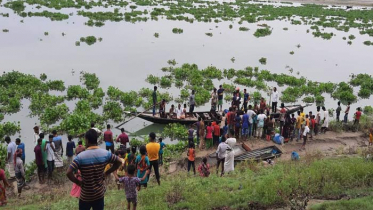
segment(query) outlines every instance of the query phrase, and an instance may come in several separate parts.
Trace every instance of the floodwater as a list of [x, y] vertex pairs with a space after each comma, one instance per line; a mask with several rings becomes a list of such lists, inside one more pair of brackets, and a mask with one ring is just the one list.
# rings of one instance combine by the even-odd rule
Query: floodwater
[[[312, 80], [323, 82], [329, 81], [333, 82], [348, 81], [351, 73], [365, 73], [372, 74], [373, 58], [373, 47], [363, 45], [364, 41], [373, 39], [367, 35], [360, 35], [357, 30], [352, 29], [347, 33], [325, 28], [325, 31], [337, 34], [330, 40], [325, 40], [313, 37], [312, 32], [306, 33], [310, 26], [304, 25], [291, 25], [289, 21], [262, 21], [254, 24], [244, 23], [240, 26], [237, 22], [203, 23], [195, 22], [191, 24], [186, 22], [165, 20], [140, 22], [134, 24], [126, 22], [105, 22], [104, 27], [88, 27], [83, 24], [89, 19], [79, 16], [73, 16], [65, 21], [52, 21], [43, 17], [21, 18], [13, 13], [10, 9], [0, 7], [0, 13], [10, 13], [10, 18], [0, 17], [0, 72], [15, 70], [36, 75], [46, 73], [50, 79], [63, 79], [66, 85], [79, 84], [79, 71], [85, 71], [97, 74], [101, 81], [101, 86], [105, 89], [110, 85], [115, 86], [124, 91], [137, 90], [143, 87], [153, 88], [145, 80], [148, 74], [163, 75], [161, 68], [168, 65], [166, 60], [175, 59], [179, 65], [186, 63], [195, 63], [201, 68], [213, 65], [221, 69], [228, 68], [242, 69], [248, 66], [255, 66], [278, 73], [289, 73], [287, 66], [294, 69], [294, 75], [299, 71], [300, 75]], [[4, 121], [21, 121], [21, 138], [26, 144], [26, 161], [34, 160], [32, 140], [33, 126], [38, 123], [38, 119], [28, 117], [28, 101], [24, 100], [23, 109], [20, 113], [10, 116], [6, 116]], [[131, 133], [138, 131], [137, 135], [145, 135], [152, 131], [163, 130], [161, 125], [153, 125], [140, 119], [136, 119], [123, 126]], [[252, 36], [259, 24], [269, 24], [273, 29], [271, 36], [259, 38]], [[90, 36], [103, 37], [103, 41], [90, 46], [82, 42], [80, 47], [74, 45], [81, 37]], [[359, 101], [351, 106], [353, 111], [359, 106], [372, 105], [373, 99]], [[326, 108], [336, 108], [336, 101], [330, 99], [329, 95], [324, 95], [326, 99]], [[351, 46], [341, 37], [347, 37], [353, 33], [356, 37]], [[164, 91], [170, 91], [176, 99], [180, 91], [176, 87]], [[171, 29], [176, 27], [184, 30], [183, 34], [173, 34]], [[261, 65], [258, 60], [262, 57], [267, 57], [267, 65]], [[250, 31], [242, 32], [237, 29], [242, 26], [248, 27]], [[209, 104], [197, 108], [197, 110], [209, 110]], [[216, 87], [223, 81], [213, 81]], [[1, 29], [9, 29], [9, 33], [3, 33]], [[205, 36], [208, 32], [213, 33], [213, 37]], [[305, 110], [316, 111], [315, 106]], [[153, 36], [156, 32], [160, 35], [158, 39]], [[229, 29], [229, 24], [233, 24], [233, 29]], [[295, 55], [290, 55], [289, 51], [294, 51]], [[45, 37], [44, 33], [48, 31], [49, 35]], [[233, 56], [236, 62], [230, 61]], [[115, 135], [120, 133], [115, 129]], [[280, 92], [285, 88], [279, 87]], [[283, 30], [284, 26], [290, 30]], [[61, 10], [65, 13], [69, 10]], [[24, 19], [24, 23], [19, 22]], [[300, 44], [300, 48], [295, 47]], [[253, 88], [248, 91], [253, 92]]]

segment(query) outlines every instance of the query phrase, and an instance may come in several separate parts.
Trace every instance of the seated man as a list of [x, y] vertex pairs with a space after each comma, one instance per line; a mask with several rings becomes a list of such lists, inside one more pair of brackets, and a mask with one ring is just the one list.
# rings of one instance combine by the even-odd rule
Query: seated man
[[172, 104], [170, 109], [169, 112], [169, 116], [171, 119], [175, 119], [176, 117], [176, 113], [174, 113], [174, 105]]
[[163, 99], [160, 105], [159, 114], [160, 112], [160, 117], [162, 118], [166, 118], [165, 111], [165, 99]]

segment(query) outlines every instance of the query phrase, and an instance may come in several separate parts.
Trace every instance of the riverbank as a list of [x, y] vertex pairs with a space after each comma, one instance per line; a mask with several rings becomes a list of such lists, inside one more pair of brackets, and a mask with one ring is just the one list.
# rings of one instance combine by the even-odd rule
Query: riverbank
[[[367, 152], [367, 140], [362, 133], [339, 133], [330, 132], [319, 136], [309, 142], [306, 151], [299, 152], [302, 160], [296, 163], [290, 161], [290, 153], [300, 147], [301, 143], [293, 142], [280, 147], [284, 152], [280, 159], [275, 160], [275, 166], [266, 168], [260, 163], [241, 163], [237, 165], [234, 173], [221, 178], [215, 175], [215, 167], [211, 169], [212, 175], [208, 178], [202, 179], [198, 176], [188, 175], [182, 163], [185, 159], [183, 154], [174, 170], [169, 173], [163, 167], [162, 176], [162, 184], [159, 188], [152, 178], [148, 189], [139, 191], [139, 209], [231, 209], [244, 208], [249, 209], [286, 208], [291, 206], [291, 199], [299, 200], [304, 198], [290, 198], [288, 194], [293, 190], [289, 186], [296, 186], [298, 180], [302, 187], [298, 190], [303, 193], [308, 191], [314, 193], [306, 199], [318, 199], [323, 201], [327, 199], [338, 200], [346, 195], [352, 198], [363, 195], [373, 195], [373, 191], [368, 187], [373, 181], [373, 177], [367, 175], [371, 163], [364, 161], [361, 157]], [[21, 200], [14, 198], [15, 194], [9, 196], [9, 201], [6, 209], [38, 209], [42, 207], [50, 209], [73, 209], [77, 207], [78, 203], [77, 199], [69, 197], [69, 192], [72, 184], [67, 180], [63, 171], [55, 175], [55, 181], [50, 185], [39, 185], [35, 179], [29, 184], [32, 189], [24, 191]], [[107, 209], [122, 209], [125, 204], [124, 192], [117, 190], [115, 184], [110, 184], [105, 199]], [[257, 140], [245, 142], [254, 149], [273, 144], [270, 142]], [[197, 160], [215, 150], [211, 150], [197, 153]], [[309, 183], [304, 182], [305, 177], [310, 178]], [[282, 190], [283, 195], [277, 194], [278, 190]], [[227, 192], [233, 196], [226, 196]]]
[[337, 5], [356, 6], [360, 6], [365, 7], [365, 6], [369, 7], [373, 7], [373, 2], [369, 0], [356, 0], [358, 1], [352, 0], [286, 0], [286, 2], [292, 2], [306, 4], [312, 4], [331, 5]]

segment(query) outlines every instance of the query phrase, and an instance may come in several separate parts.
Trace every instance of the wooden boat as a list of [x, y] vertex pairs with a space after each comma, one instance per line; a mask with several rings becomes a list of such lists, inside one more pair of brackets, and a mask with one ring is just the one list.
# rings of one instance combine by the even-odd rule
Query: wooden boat
[[[207, 111], [205, 112], [194, 112], [192, 117], [188, 116], [184, 119], [170, 118], [168, 113], [166, 113], [167, 117], [168, 118], [161, 118], [159, 114], [157, 113], [154, 117], [152, 113], [153, 112], [144, 112], [137, 115], [137, 117], [141, 118], [148, 121], [155, 123], [164, 124], [174, 123], [178, 123], [186, 125], [193, 124], [197, 122], [199, 117], [205, 121], [208, 122], [216, 121], [220, 121], [222, 118], [221, 113], [217, 112], [211, 112]], [[295, 112], [296, 112], [302, 108], [309, 106], [311, 104], [305, 104], [301, 105], [295, 105], [285, 106], [286, 111], [287, 109], [287, 114], [291, 114]], [[271, 114], [275, 119], [279, 118], [280, 114], [280, 108], [278, 108], [276, 113]], [[240, 115], [242, 115], [244, 111], [240, 111]]]
[[176, 123], [185, 124], [183, 125], [193, 124], [197, 122], [199, 117], [205, 121], [209, 122], [219, 120], [221, 120], [221, 116], [219, 113], [203, 112], [194, 112], [192, 117], [188, 115], [185, 119], [170, 118], [168, 113], [166, 113], [167, 117], [168, 118], [161, 118], [159, 114], [157, 113], [154, 117], [152, 113], [153, 112], [145, 112], [140, 114], [139, 113], [138, 117], [151, 122], [156, 123], [163, 124]]
[[250, 151], [244, 153], [239, 155], [235, 156], [235, 161], [242, 161], [253, 160], [258, 161], [271, 159], [280, 157], [282, 155], [282, 151], [278, 148], [275, 146], [271, 146], [267, 147]]

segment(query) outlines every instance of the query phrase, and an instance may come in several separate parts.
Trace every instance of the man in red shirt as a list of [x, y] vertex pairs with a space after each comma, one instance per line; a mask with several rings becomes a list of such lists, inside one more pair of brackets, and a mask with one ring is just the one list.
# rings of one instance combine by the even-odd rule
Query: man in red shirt
[[121, 128], [121, 132], [122, 132], [118, 137], [116, 140], [116, 141], [121, 143], [120, 148], [120, 149], [125, 151], [126, 149], [126, 143], [129, 142], [129, 139], [127, 134], [125, 133], [124, 128]]
[[114, 153], [114, 149], [113, 134], [111, 130], [111, 127], [108, 123], [107, 127], [107, 131], [104, 132], [104, 139], [106, 146], [106, 150], [110, 150], [113, 155]]
[[212, 127], [214, 128], [213, 135], [213, 142], [214, 146], [217, 146], [219, 144], [220, 130], [220, 126], [217, 121], [216, 123], [215, 121], [215, 125]]
[[357, 112], [355, 114], [355, 118], [354, 125], [356, 125], [357, 124], [358, 126], [360, 118], [362, 114], [361, 111], [360, 106], [358, 109], [357, 107]]

